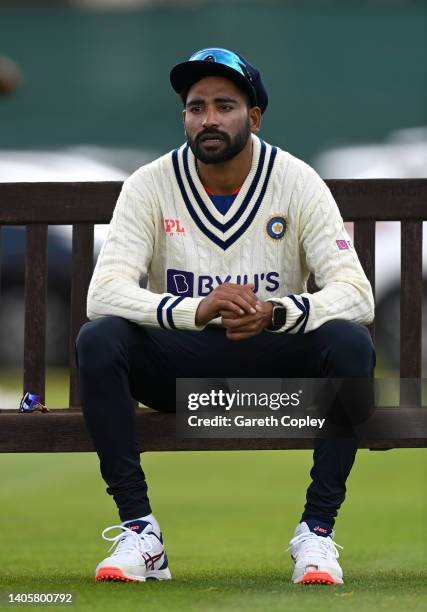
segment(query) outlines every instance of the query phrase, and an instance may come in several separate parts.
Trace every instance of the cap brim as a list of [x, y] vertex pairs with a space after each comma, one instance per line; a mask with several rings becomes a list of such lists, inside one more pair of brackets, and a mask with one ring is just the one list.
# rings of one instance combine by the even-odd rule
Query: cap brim
[[170, 77], [171, 84], [176, 93], [180, 94], [183, 90], [187, 89], [202, 78], [209, 76], [223, 76], [230, 79], [245, 90], [249, 94], [252, 105], [257, 105], [255, 92], [253, 88], [244, 76], [239, 74], [237, 71], [223, 64], [214, 62], [200, 61], [187, 61], [177, 65], [171, 70]]

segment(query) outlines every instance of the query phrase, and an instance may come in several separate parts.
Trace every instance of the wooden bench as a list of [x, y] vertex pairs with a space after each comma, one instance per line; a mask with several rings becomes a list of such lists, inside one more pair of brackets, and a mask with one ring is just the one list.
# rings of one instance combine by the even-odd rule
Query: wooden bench
[[[45, 361], [47, 266], [47, 225], [73, 225], [70, 355], [70, 388], [68, 409], [53, 410], [49, 413], [18, 414], [9, 410], [0, 411], [0, 452], [15, 452], [94, 451], [81, 414], [77, 374], [74, 362], [74, 339], [85, 319], [85, 301], [93, 266], [94, 224], [108, 224], [121, 187], [120, 182], [99, 182], [95, 183], [18, 183], [0, 184], [0, 230], [2, 225], [25, 225], [27, 230], [25, 305], [25, 339], [23, 373], [23, 388], [39, 394], [45, 400]], [[427, 445], [426, 421], [427, 409], [421, 406], [422, 261], [422, 222], [427, 219], [427, 179], [378, 179], [372, 180], [331, 180], [327, 181], [346, 221], [354, 221], [354, 243], [369, 280], [375, 287], [375, 221], [401, 221], [401, 256], [400, 379], [417, 379], [409, 391], [401, 389], [399, 406], [378, 409], [392, 421], [404, 414], [405, 419], [399, 421], [399, 431], [393, 439], [384, 439], [380, 429], [360, 446], [373, 449], [397, 447], [421, 447]], [[311, 448], [315, 438], [235, 439], [177, 439], [175, 433], [175, 415], [158, 413], [150, 410], [137, 410], [137, 424], [141, 451]], [[370, 329], [373, 336], [375, 332], [372, 325]]]

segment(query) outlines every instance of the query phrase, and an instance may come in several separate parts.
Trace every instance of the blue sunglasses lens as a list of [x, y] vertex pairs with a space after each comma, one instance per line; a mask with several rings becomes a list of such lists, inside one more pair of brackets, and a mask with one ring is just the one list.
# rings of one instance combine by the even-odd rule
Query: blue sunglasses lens
[[210, 49], [204, 49], [195, 53], [191, 56], [189, 61], [210, 61], [225, 65], [237, 71], [247, 80], [252, 81], [252, 79], [241, 59], [234, 53], [223, 49], [212, 48]]
[[39, 395], [30, 393], [31, 392], [26, 392], [21, 400], [19, 408], [19, 413], [28, 413], [37, 411], [44, 412], [49, 412], [49, 409], [41, 403], [41, 399]]

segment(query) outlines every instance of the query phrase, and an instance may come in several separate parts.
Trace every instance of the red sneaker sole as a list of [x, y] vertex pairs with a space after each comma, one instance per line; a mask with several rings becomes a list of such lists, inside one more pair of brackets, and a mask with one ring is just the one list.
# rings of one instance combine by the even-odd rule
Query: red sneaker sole
[[97, 581], [113, 581], [136, 582], [145, 582], [145, 579], [137, 580], [139, 579], [130, 578], [125, 575], [122, 570], [114, 567], [102, 567], [97, 573], [95, 579]]
[[336, 580], [327, 572], [314, 571], [310, 571], [305, 573], [303, 577], [297, 584], [330, 584], [328, 585], [338, 584]]

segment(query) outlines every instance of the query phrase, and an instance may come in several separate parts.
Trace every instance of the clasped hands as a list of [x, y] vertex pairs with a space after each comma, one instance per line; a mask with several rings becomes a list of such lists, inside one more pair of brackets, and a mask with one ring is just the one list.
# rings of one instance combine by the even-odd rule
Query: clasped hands
[[197, 309], [195, 322], [197, 326], [205, 325], [210, 321], [220, 316], [223, 324], [226, 329], [226, 337], [231, 340], [242, 340], [257, 335], [271, 324], [273, 306], [271, 302], [259, 300], [253, 291], [254, 284], [241, 285], [232, 283], [224, 283], [211, 292], [208, 296], [201, 301]]

